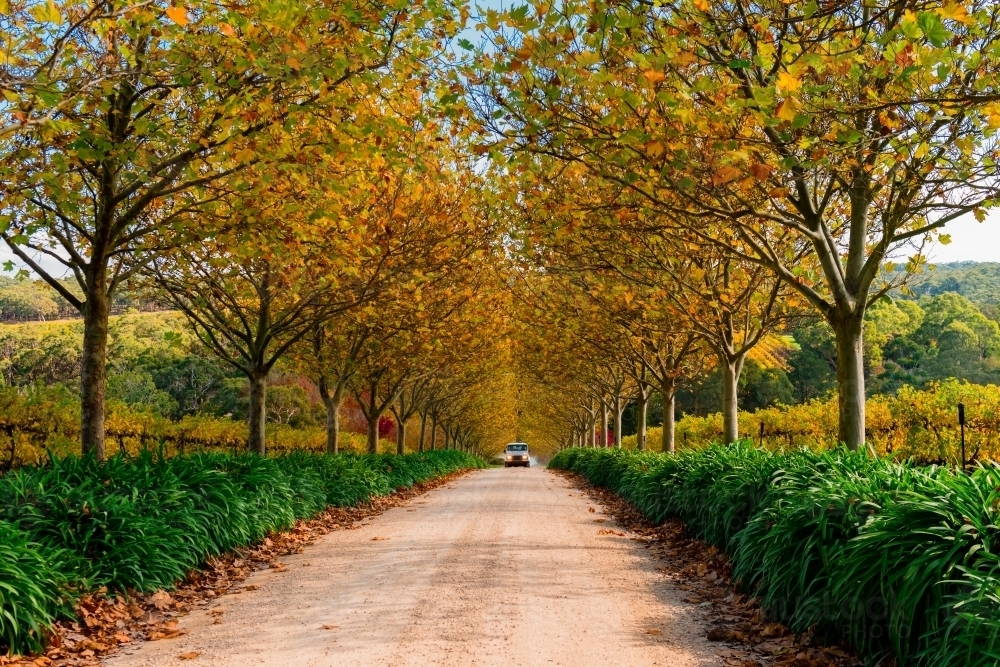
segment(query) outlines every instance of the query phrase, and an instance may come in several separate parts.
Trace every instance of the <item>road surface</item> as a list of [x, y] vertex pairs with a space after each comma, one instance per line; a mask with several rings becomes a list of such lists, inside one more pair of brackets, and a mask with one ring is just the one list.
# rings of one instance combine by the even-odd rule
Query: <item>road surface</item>
[[539, 467], [479, 470], [365, 522], [360, 529], [332, 532], [298, 555], [282, 558], [286, 571], [260, 571], [246, 582], [259, 589], [220, 598], [209, 609], [192, 612], [179, 625], [189, 633], [175, 639], [143, 643], [105, 662], [111, 667], [131, 667], [178, 664], [228, 667], [281, 666], [556, 666], [579, 667], [615, 665], [676, 667], [722, 665], [705, 638], [698, 612], [659, 576], [643, 544], [626, 535], [564, 479]]

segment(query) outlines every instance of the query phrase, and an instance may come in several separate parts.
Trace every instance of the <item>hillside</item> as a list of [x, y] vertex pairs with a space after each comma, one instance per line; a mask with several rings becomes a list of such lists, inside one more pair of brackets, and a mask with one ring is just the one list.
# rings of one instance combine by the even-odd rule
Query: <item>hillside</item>
[[1000, 302], [1000, 262], [955, 262], [935, 265], [933, 269], [914, 279], [911, 288], [917, 296], [933, 296], [947, 292], [957, 292], [979, 305], [986, 304], [994, 305]]

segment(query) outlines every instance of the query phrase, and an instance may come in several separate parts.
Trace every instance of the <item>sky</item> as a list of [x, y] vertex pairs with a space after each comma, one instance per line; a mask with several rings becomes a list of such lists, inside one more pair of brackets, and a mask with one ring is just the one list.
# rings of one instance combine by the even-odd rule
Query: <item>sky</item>
[[945, 228], [945, 233], [950, 234], [953, 241], [948, 245], [937, 245], [929, 254], [931, 262], [940, 263], [961, 261], [1000, 262], [1000, 211], [994, 211], [988, 215], [986, 220], [982, 223], [977, 222], [971, 215], [951, 222]]

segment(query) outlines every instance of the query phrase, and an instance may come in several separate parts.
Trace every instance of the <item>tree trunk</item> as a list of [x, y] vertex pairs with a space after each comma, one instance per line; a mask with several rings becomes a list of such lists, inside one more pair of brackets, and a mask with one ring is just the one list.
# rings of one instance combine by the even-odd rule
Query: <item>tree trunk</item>
[[597, 448], [596, 419], [596, 413], [591, 416], [589, 424], [589, 428], [590, 432], [589, 436], [590, 446]]
[[329, 395], [329, 386], [325, 375], [321, 375], [318, 384], [319, 391], [326, 410], [326, 454], [339, 454], [339, 430], [340, 420], [339, 411], [342, 403], [344, 390], [343, 384], [339, 383], [333, 394]]
[[249, 414], [249, 433], [248, 450], [262, 456], [266, 455], [265, 432], [266, 410], [266, 372], [258, 371], [250, 377]]
[[105, 412], [106, 366], [109, 308], [109, 300], [106, 293], [105, 280], [101, 278], [95, 281], [95, 287], [87, 296], [86, 306], [83, 313], [84, 323], [84, 336], [82, 356], [81, 383], [81, 441], [83, 453], [92, 455], [101, 462], [106, 458], [105, 435]]
[[609, 443], [608, 438], [608, 426], [609, 422], [608, 415], [608, 405], [606, 400], [602, 397], [601, 402], [601, 407], [602, 421], [601, 425], [602, 429], [601, 439], [601, 443], [604, 448], [607, 448]]
[[420, 432], [418, 450], [420, 453], [424, 453], [426, 430], [427, 413], [422, 411], [421, 416]]
[[740, 357], [735, 362], [724, 356], [720, 358], [723, 377], [723, 400], [722, 404], [723, 424], [723, 442], [728, 445], [733, 443], [739, 438], [738, 409], [738, 383], [741, 373], [745, 357]]
[[379, 423], [380, 415], [373, 415], [368, 421], [367, 444], [367, 450], [369, 454], [378, 454], [379, 434]]
[[866, 424], [865, 385], [863, 362], [862, 317], [852, 317], [833, 323], [836, 339], [839, 416], [839, 440], [853, 451], [858, 449], [866, 440], [865, 428]]
[[614, 411], [614, 446], [621, 448], [622, 415], [622, 403], [620, 397], [616, 397], [613, 405]]
[[645, 451], [646, 445], [647, 413], [648, 405], [648, 396], [645, 390], [641, 390], [638, 398], [637, 421], [637, 449], [641, 451]]
[[339, 400], [335, 401], [331, 400], [331, 405], [328, 409], [327, 418], [327, 453], [336, 455], [339, 454], [339, 431], [340, 419], [339, 414], [340, 404]]
[[672, 379], [667, 382], [663, 383], [661, 389], [661, 393], [663, 405], [663, 418], [661, 442], [662, 448], [662, 452], [671, 454], [675, 453], [675, 414], [676, 382]]
[[450, 443], [450, 432], [448, 427], [444, 425], [443, 430], [444, 434], [444, 438], [443, 449], [448, 451]]
[[404, 419], [397, 418], [397, 455], [403, 455], [405, 451], [406, 424]]

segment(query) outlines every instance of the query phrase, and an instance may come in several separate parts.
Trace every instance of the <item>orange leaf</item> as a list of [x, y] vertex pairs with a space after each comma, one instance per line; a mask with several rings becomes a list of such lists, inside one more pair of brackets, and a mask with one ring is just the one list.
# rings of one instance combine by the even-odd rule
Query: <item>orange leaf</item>
[[741, 171], [735, 167], [729, 166], [724, 166], [720, 168], [713, 174], [712, 179], [713, 185], [720, 185], [731, 181], [741, 175]]
[[771, 166], [759, 163], [751, 165], [750, 169], [751, 173], [758, 181], [765, 181], [773, 170]]
[[190, 22], [185, 7], [172, 6], [166, 9], [166, 14], [169, 18], [180, 26], [185, 26]]

